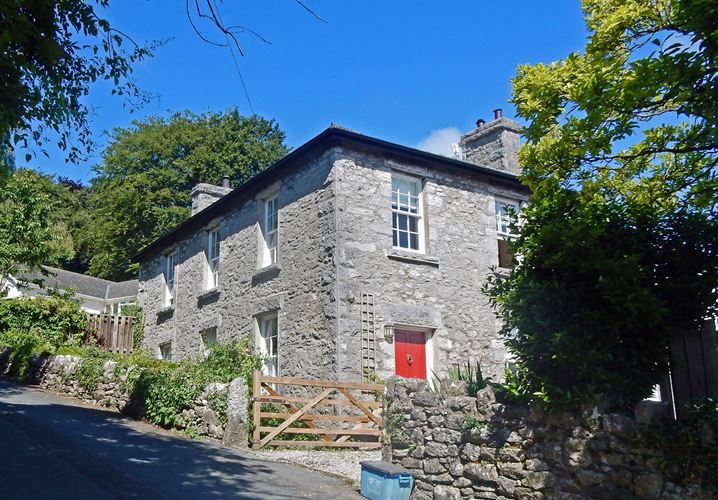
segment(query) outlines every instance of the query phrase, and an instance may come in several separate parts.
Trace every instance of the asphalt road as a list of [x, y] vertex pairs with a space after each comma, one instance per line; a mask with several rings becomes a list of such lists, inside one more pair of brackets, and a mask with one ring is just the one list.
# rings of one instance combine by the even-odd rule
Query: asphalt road
[[357, 499], [361, 497], [340, 480], [290, 465], [260, 460], [250, 454], [184, 438], [143, 423], [122, 418], [116, 413], [78, 405], [74, 401], [0, 379], [0, 499], [38, 499], [185, 498], [270, 498], [275, 499], [308, 498]]

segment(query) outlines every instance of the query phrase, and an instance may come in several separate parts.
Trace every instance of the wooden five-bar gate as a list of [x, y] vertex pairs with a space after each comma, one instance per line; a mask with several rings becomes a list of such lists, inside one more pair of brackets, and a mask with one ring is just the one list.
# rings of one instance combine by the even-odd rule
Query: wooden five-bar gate
[[[253, 408], [254, 430], [252, 448], [259, 449], [265, 446], [379, 448], [381, 444], [381, 395], [384, 389], [383, 384], [362, 383], [266, 376], [258, 371], [254, 373], [253, 394]], [[304, 434], [308, 440], [290, 440], [286, 436]]]
[[121, 353], [128, 353], [132, 351], [133, 347], [133, 317], [104, 314], [87, 314], [87, 324], [84, 339], [84, 344], [95, 344], [106, 351]]

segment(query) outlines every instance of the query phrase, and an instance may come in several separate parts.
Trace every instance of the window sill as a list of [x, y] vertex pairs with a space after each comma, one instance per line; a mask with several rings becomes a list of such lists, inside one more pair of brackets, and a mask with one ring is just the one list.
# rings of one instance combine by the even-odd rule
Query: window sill
[[202, 292], [197, 295], [197, 298], [198, 302], [203, 301], [205, 301], [209, 299], [219, 295], [220, 291], [218, 287], [214, 287], [214, 288], [209, 289]]
[[257, 284], [272, 280], [278, 276], [281, 270], [281, 266], [279, 262], [266, 266], [255, 271], [256, 272], [252, 275], [251, 282], [253, 286], [257, 285]]
[[393, 260], [435, 267], [439, 268], [439, 259], [429, 255], [402, 251], [395, 249], [391, 249], [387, 254], [387, 258]]
[[175, 305], [171, 305], [163, 307], [157, 311], [156, 320], [156, 324], [160, 324], [165, 321], [172, 317], [173, 317], [175, 309]]

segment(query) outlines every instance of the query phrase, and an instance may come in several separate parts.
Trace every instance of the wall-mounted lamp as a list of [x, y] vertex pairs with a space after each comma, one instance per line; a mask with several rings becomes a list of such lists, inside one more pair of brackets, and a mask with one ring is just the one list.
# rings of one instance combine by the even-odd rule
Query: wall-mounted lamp
[[393, 341], [394, 335], [394, 326], [391, 324], [385, 324], [384, 327], [384, 337], [386, 341], [390, 343]]

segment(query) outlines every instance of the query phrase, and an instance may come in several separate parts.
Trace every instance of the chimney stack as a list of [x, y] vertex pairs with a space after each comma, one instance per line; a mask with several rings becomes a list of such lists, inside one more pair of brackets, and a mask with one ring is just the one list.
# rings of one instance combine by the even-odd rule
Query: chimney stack
[[231, 192], [230, 181], [228, 176], [224, 176], [222, 179], [222, 185], [220, 186], [212, 184], [202, 183], [197, 184], [191, 191], [191, 198], [192, 202], [191, 211], [192, 216], [203, 210], [227, 194]]
[[476, 121], [477, 128], [463, 136], [460, 141], [460, 147], [464, 154], [465, 161], [496, 170], [516, 174], [520, 173], [517, 154], [520, 146], [519, 139], [521, 132], [521, 128], [518, 123], [513, 120], [503, 117], [503, 112], [501, 108], [493, 109], [494, 119], [487, 124], [482, 118]]

